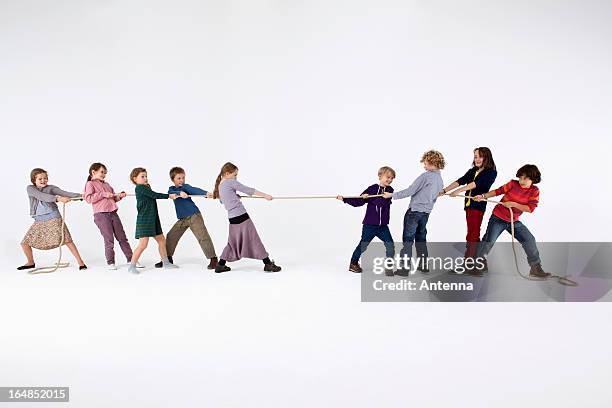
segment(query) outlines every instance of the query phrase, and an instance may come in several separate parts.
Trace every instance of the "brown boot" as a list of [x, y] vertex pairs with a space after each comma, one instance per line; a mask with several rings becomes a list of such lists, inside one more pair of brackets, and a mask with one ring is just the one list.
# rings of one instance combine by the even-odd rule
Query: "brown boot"
[[551, 276], [551, 274], [543, 271], [541, 264], [536, 264], [538, 265], [534, 265], [531, 267], [529, 276], [533, 278], [545, 279]]
[[363, 270], [362, 269], [359, 264], [359, 263], [354, 262], [356, 263], [351, 262], [349, 266], [349, 271], [355, 273], [362, 273]]
[[264, 271], [267, 272], [280, 272], [282, 268], [274, 263], [274, 261], [272, 261], [272, 262], [265, 265], [264, 267]]
[[210, 262], [208, 266], [207, 267], [208, 270], [212, 270], [216, 268], [218, 264], [218, 258], [216, 257], [214, 257], [210, 259]]

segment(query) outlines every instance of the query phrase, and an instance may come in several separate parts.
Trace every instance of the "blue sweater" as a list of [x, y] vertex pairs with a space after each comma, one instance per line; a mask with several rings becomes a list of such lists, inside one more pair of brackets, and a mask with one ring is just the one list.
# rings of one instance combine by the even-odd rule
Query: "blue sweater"
[[[185, 199], [179, 197], [174, 201], [177, 218], [181, 219], [200, 213], [199, 209], [190, 197]], [[191, 186], [188, 184], [184, 184], [179, 187], [173, 185], [169, 187], [168, 194], [178, 194], [183, 191], [189, 195], [206, 195], [208, 191], [195, 187]]]

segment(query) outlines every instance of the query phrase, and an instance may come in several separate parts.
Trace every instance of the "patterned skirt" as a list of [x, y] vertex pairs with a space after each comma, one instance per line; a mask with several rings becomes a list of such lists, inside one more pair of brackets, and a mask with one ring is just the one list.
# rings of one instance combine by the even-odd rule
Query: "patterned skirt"
[[221, 254], [221, 258], [229, 262], [235, 261], [244, 258], [258, 259], [261, 260], [269, 256], [260, 238], [252, 220], [250, 218], [239, 224], [230, 224], [228, 241], [227, 245]]
[[[45, 221], [35, 221], [25, 235], [21, 243], [26, 244], [33, 248], [40, 250], [48, 250], [58, 248], [61, 242], [61, 236], [62, 218], [55, 218]], [[71, 235], [66, 225], [64, 225], [64, 243], [71, 243], [72, 239]]]

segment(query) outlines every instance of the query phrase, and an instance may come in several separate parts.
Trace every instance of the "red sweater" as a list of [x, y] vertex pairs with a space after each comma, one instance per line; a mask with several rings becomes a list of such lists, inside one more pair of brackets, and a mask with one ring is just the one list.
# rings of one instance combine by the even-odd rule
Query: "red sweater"
[[[505, 202], [512, 201], [523, 205], [527, 205], [530, 209], [532, 213], [538, 205], [539, 201], [539, 190], [537, 186], [533, 185], [528, 188], [523, 188], [517, 180], [512, 180], [494, 191], [496, 196], [504, 194], [500, 202]], [[510, 214], [510, 210], [499, 203], [493, 210], [493, 215], [494, 215], [508, 222], [511, 222]], [[514, 222], [517, 222], [523, 211], [516, 208], [512, 208], [514, 216]]]

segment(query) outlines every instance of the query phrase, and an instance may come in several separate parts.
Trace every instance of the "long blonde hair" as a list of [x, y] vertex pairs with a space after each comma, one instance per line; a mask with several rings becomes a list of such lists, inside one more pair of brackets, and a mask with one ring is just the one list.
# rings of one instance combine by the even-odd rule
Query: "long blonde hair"
[[230, 162], [226, 162], [222, 167], [219, 174], [216, 179], [215, 186], [213, 194], [213, 198], [217, 199], [218, 197], [219, 199], [219, 187], [222, 177], [227, 173], [232, 173], [239, 169], [234, 164]]

